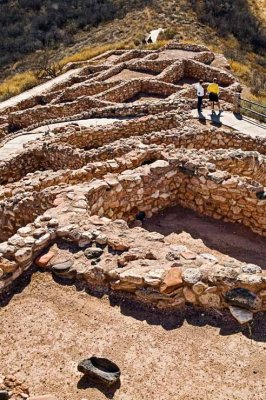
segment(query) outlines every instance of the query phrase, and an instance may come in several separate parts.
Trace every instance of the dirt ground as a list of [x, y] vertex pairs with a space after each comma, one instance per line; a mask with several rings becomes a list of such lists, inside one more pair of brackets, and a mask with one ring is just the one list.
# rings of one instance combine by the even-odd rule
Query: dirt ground
[[172, 59], [181, 60], [185, 59], [194, 58], [197, 54], [196, 52], [181, 50], [171, 49], [173, 50], [165, 50], [159, 54], [158, 60], [165, 60]]
[[180, 239], [180, 243], [188, 246], [192, 250], [197, 251], [210, 252], [219, 256], [223, 255], [235, 258], [243, 262], [258, 264], [261, 268], [266, 269], [266, 239], [254, 233], [248, 228], [240, 224], [236, 224], [232, 223], [215, 220], [211, 218], [201, 216], [197, 213], [179, 206], [165, 210], [150, 219], [145, 220], [143, 226], [146, 230], [159, 232], [164, 235], [168, 235], [173, 232], [178, 234]]
[[123, 80], [130, 80], [136, 78], [152, 78], [150, 77], [154, 75], [148, 73], [136, 71], [125, 69], [124, 69], [119, 73], [106, 80], [106, 82], [118, 81]]
[[[188, 309], [185, 313], [178, 311], [171, 314], [160, 314], [125, 304], [116, 305], [106, 297], [98, 298], [78, 290], [73, 286], [61, 285], [55, 282], [50, 274], [37, 272], [31, 276], [31, 283], [25, 284], [25, 288], [18, 288], [16, 293], [6, 304], [2, 304], [0, 337], [1, 343], [1, 368], [0, 375], [12, 374], [16, 379], [22, 380], [29, 389], [31, 395], [54, 394], [61, 400], [99, 400], [110, 398], [121, 400], [206, 400], [264, 400], [266, 388], [266, 322], [261, 315], [252, 325], [252, 339], [248, 330], [237, 326], [227, 314], [223, 317], [217, 313], [207, 315], [205, 311]], [[108, 357], [121, 367], [121, 385], [110, 391], [92, 385], [77, 372], [77, 362], [93, 354]]]

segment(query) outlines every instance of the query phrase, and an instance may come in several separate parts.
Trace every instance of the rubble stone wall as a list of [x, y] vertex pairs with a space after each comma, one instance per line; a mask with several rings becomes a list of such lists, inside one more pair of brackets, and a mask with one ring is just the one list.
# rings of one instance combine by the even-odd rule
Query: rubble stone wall
[[[232, 110], [234, 93], [240, 89], [239, 83], [229, 72], [209, 66], [215, 55], [203, 46], [172, 44], [155, 51], [112, 51], [81, 64], [76, 76], [55, 83], [49, 91], [20, 102], [0, 115], [0, 130], [10, 138], [22, 132], [11, 133], [21, 128], [25, 131], [44, 124], [93, 118], [131, 117], [126, 121], [120, 121], [106, 126], [88, 127], [75, 124], [54, 128], [50, 135], [24, 145], [24, 149], [0, 162], [0, 242], [0, 292], [4, 290], [33, 263], [64, 278], [70, 278], [108, 293], [118, 293], [159, 308], [181, 307], [187, 303], [216, 309], [229, 308], [233, 316], [243, 323], [251, 320], [254, 312], [266, 310], [266, 273], [260, 266], [241, 262], [217, 251], [218, 255], [200, 253], [181, 245], [177, 234], [165, 236], [142, 229], [138, 216], [140, 211], [148, 218], [159, 211], [178, 204], [215, 219], [243, 224], [261, 236], [266, 236], [265, 139], [242, 134], [228, 128], [200, 124], [191, 117], [190, 110], [196, 107], [194, 80], [202, 78], [209, 83], [215, 76], [220, 84], [224, 110]], [[131, 101], [141, 92], [169, 98], [136, 104]], [[134, 70], [148, 72], [149, 78], [129, 79]], [[109, 80], [126, 68], [125, 79]], [[159, 57], [164, 49], [181, 49], [182, 53], [168, 52]], [[183, 59], [186, 50], [196, 52]]]
[[9, 122], [10, 130], [16, 130], [36, 124], [45, 124], [46, 120], [52, 118], [64, 117], [73, 115], [82, 111], [86, 108], [100, 108], [105, 107], [108, 103], [97, 100], [91, 97], [81, 97], [75, 101], [68, 103], [43, 106], [34, 107], [34, 108], [23, 111], [16, 112], [9, 114]]
[[235, 79], [233, 75], [228, 72], [219, 69], [199, 62], [199, 61], [192, 60], [184, 60], [184, 72], [186, 77], [192, 77], [198, 79], [203, 79], [204, 81], [211, 82], [215, 77], [220, 85], [228, 86], [235, 83]]

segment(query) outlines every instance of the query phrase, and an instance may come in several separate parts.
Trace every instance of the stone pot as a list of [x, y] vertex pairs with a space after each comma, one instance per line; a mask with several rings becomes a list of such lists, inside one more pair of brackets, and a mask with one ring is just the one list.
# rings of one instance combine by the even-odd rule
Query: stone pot
[[99, 382], [104, 384], [110, 386], [114, 384], [119, 381], [120, 376], [121, 372], [119, 368], [116, 364], [109, 360], [105, 358], [99, 358], [94, 356], [86, 360], [81, 361], [78, 365], [78, 371], [83, 373], [88, 376], [96, 382]]

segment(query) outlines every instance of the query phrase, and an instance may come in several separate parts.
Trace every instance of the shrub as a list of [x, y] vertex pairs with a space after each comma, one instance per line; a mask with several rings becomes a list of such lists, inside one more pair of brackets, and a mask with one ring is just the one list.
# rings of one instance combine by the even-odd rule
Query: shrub
[[168, 40], [172, 40], [176, 35], [177, 32], [173, 29], [172, 28], [168, 28], [163, 31], [165, 32], [160, 32], [158, 39], [160, 41]]

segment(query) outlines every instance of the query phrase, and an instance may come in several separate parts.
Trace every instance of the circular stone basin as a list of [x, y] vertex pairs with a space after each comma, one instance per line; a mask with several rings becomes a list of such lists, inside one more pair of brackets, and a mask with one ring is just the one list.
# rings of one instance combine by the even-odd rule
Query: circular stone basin
[[105, 358], [99, 358], [94, 356], [86, 360], [81, 361], [78, 365], [78, 371], [83, 373], [88, 376], [94, 380], [107, 385], [110, 386], [116, 383], [119, 379], [121, 373], [120, 369], [116, 364], [109, 360]]

